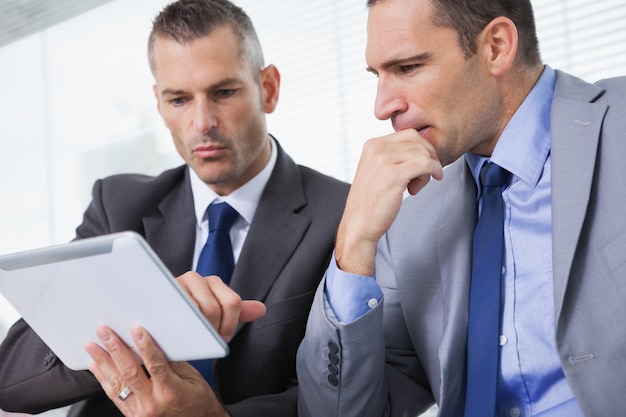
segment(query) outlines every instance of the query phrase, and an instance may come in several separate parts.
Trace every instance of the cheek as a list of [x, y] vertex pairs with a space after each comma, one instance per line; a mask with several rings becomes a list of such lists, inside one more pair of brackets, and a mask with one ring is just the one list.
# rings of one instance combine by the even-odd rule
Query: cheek
[[179, 123], [180, 125], [180, 117], [170, 110], [166, 110], [161, 112], [161, 116], [165, 126], [173, 135], [177, 134], [178, 128]]
[[179, 137], [172, 134], [174, 145], [176, 149], [179, 154], [185, 161], [185, 162], [189, 163], [191, 159], [191, 154], [188, 148], [183, 141]]

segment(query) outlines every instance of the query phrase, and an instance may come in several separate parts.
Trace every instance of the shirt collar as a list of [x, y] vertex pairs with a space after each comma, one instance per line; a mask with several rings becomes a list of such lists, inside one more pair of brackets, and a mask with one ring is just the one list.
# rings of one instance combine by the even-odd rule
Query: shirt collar
[[540, 78], [507, 125], [497, 142], [491, 158], [484, 157], [468, 153], [465, 156], [475, 181], [479, 184], [480, 169], [485, 161], [490, 160], [509, 171], [516, 177], [527, 183], [532, 187], [536, 186], [540, 178], [551, 147], [550, 124], [550, 114], [555, 82], [555, 72], [551, 67], [546, 65]]
[[194, 203], [194, 207], [197, 223], [200, 225], [206, 218], [206, 209], [209, 204], [218, 201], [224, 201], [233, 207], [248, 224], [250, 224], [254, 215], [264, 189], [270, 177], [277, 160], [277, 146], [273, 137], [270, 138], [271, 151], [271, 155], [269, 160], [265, 167], [254, 177], [246, 183], [226, 196], [220, 196], [202, 181], [193, 170], [189, 166], [190, 179]]

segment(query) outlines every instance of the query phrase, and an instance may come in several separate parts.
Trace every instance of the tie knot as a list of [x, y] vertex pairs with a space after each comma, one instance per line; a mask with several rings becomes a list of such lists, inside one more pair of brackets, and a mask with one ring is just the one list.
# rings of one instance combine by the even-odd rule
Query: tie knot
[[209, 231], [221, 230], [222, 231], [228, 232], [240, 214], [226, 202], [210, 204], [208, 208], [209, 227]]
[[506, 185], [510, 182], [511, 177], [511, 173], [493, 162], [490, 162], [483, 165], [480, 176], [481, 178], [481, 182], [483, 187], [494, 187]]

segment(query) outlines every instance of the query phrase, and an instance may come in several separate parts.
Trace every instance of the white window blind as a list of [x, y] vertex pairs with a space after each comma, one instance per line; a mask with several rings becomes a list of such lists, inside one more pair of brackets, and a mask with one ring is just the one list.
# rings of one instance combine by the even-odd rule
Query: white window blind
[[[151, 89], [152, 79], [146, 63], [145, 45], [151, 19], [164, 5], [162, 1], [139, 0], [132, 2], [118, 0], [106, 2], [99, 7], [0, 47], [0, 87], [7, 98], [0, 103], [0, 130], [5, 135], [0, 144], [1, 193], [5, 197], [0, 211], [1, 253], [70, 240], [89, 199], [89, 191], [94, 179], [117, 172], [132, 171], [155, 173], [181, 162], [156, 111]], [[282, 74], [281, 98], [276, 112], [268, 117], [269, 128], [297, 161], [346, 180], [352, 179], [363, 140], [391, 131], [388, 123], [377, 121], [373, 116], [376, 79], [364, 71], [365, 26], [367, 11], [362, 0], [328, 0], [313, 3], [301, 0], [286, 3], [279, 0], [239, 0], [239, 4], [250, 14], [258, 30], [268, 63], [276, 64]], [[545, 62], [590, 80], [626, 73], [626, 4], [621, 0], [543, 0], [534, 2], [543, 58]], [[42, 25], [53, 18], [30, 11]], [[59, 0], [59, 4], [74, 4], [76, 0]]]

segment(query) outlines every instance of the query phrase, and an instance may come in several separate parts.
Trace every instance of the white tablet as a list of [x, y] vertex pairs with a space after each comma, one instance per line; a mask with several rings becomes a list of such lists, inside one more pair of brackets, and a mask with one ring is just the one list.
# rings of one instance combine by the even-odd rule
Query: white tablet
[[121, 232], [18, 253], [0, 256], [0, 292], [67, 367], [76, 370], [85, 370], [92, 359], [84, 350], [86, 342], [91, 341], [101, 344], [95, 332], [99, 325], [108, 325], [136, 352], [129, 329], [136, 324], [144, 326], [171, 361], [191, 360], [224, 357], [228, 352], [228, 346], [199, 311], [162, 262], [141, 236], [133, 232]]

